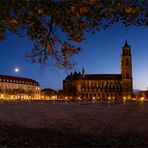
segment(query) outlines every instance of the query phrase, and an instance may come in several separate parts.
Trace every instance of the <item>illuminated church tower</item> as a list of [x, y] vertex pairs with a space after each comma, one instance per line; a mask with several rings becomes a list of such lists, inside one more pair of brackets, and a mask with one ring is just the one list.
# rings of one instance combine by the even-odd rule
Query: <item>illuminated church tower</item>
[[125, 98], [130, 99], [132, 94], [133, 86], [132, 87], [133, 82], [132, 75], [132, 61], [131, 48], [128, 44], [126, 40], [125, 43], [123, 47], [122, 46], [121, 65], [121, 73], [119, 74], [86, 74], [83, 66], [82, 73], [73, 72], [75, 73], [72, 74], [67, 76], [63, 82], [63, 91], [65, 96], [70, 99], [72, 98], [78, 100], [109, 100], [107, 99], [115, 100]]
[[122, 96], [131, 96], [133, 88], [132, 83], [133, 85], [132, 80], [133, 82], [132, 75], [132, 57], [131, 52], [131, 48], [128, 44], [126, 39], [124, 46], [122, 48], [121, 63], [121, 67], [122, 83]]

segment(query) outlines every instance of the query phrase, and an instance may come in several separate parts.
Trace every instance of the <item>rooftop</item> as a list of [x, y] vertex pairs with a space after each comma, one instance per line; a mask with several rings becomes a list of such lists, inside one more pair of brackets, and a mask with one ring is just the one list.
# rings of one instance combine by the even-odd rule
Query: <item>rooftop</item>
[[20, 77], [12, 76], [4, 75], [0, 75], [0, 82], [4, 82], [13, 83], [18, 83], [16, 82], [17, 80], [19, 84], [23, 84], [21, 83], [25, 82], [23, 83], [27, 82], [27, 84], [34, 85], [40, 86], [38, 85], [40, 84], [36, 81], [29, 78]]

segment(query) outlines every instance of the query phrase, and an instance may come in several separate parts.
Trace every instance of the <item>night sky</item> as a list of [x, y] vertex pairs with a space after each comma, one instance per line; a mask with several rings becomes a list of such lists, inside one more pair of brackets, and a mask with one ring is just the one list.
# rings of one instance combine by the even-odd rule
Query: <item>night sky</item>
[[[133, 73], [133, 77], [134, 89], [146, 89], [148, 86], [148, 27], [138, 27], [134, 26], [128, 27], [118, 24], [109, 27], [107, 30], [103, 30], [94, 34], [90, 33], [86, 33], [87, 40], [79, 44], [84, 49], [80, 54], [75, 56], [74, 58], [77, 64], [72, 70], [73, 71], [78, 70], [76, 71], [80, 71], [84, 65], [86, 73], [93, 74], [113, 74], [120, 73], [120, 59], [122, 48], [126, 38], [128, 41], [129, 45], [131, 45], [132, 51]], [[42, 88], [52, 88], [57, 90], [62, 89], [62, 81], [67, 75], [70, 71], [60, 70], [56, 68], [48, 66], [42, 66], [38, 64], [32, 64], [27, 61], [25, 57], [25, 52], [33, 47], [33, 43], [26, 38], [19, 38], [12, 34], [8, 33], [6, 40], [0, 42], [0, 52], [1, 50], [0, 59], [0, 67], [1, 65], [0, 74], [3, 75], [10, 75], [31, 78], [39, 82]], [[17, 74], [14, 70], [17, 66], [20, 70]]]

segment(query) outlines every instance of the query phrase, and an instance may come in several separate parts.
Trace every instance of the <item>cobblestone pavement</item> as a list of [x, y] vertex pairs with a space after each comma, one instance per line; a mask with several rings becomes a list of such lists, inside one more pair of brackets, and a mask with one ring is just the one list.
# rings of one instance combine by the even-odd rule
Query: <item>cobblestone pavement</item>
[[124, 103], [98, 102], [94, 103], [90, 102], [60, 102], [56, 101], [50, 102], [46, 101], [16, 102], [12, 102], [0, 101], [0, 147], [12, 148], [29, 147], [84, 147], [105, 147], [109, 146], [118, 147], [148, 147], [148, 102], [128, 102]]

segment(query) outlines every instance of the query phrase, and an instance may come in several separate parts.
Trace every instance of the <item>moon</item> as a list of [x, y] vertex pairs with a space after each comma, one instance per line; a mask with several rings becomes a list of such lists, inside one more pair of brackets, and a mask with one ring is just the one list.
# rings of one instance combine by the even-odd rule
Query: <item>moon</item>
[[20, 71], [19, 68], [15, 68], [14, 71], [17, 73]]

